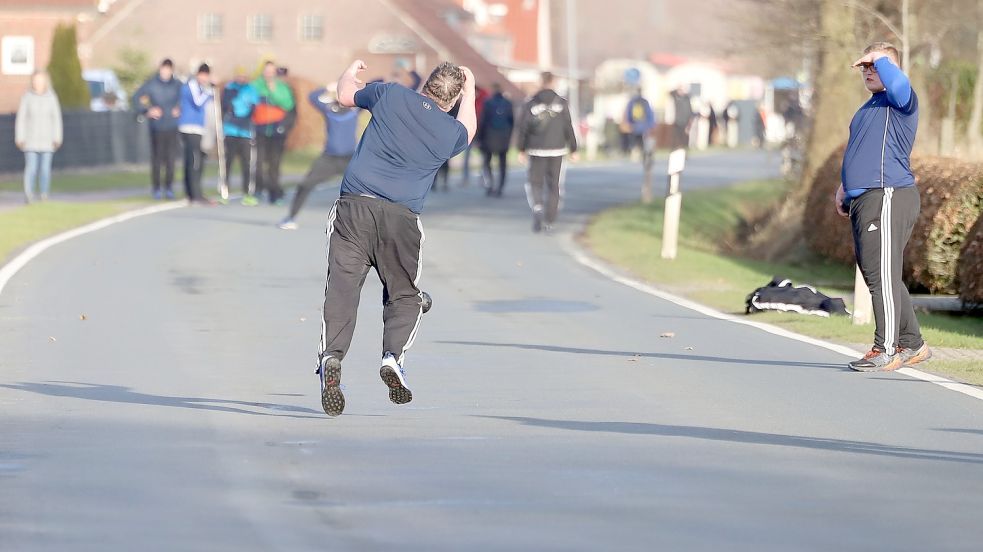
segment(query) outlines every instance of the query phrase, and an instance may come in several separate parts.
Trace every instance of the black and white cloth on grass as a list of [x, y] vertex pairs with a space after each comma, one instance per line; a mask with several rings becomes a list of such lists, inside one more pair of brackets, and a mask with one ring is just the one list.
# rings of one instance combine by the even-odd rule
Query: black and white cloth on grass
[[839, 298], [831, 298], [819, 292], [813, 287], [805, 285], [794, 286], [790, 280], [776, 276], [770, 283], [753, 291], [746, 299], [746, 314], [768, 311], [794, 312], [824, 317], [828, 317], [832, 314], [839, 315], [850, 315], [843, 300]]

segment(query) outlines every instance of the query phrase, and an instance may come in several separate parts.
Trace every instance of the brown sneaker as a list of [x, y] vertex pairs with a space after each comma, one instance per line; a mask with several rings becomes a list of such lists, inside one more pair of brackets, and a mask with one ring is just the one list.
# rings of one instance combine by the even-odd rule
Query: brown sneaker
[[917, 349], [906, 348], [902, 347], [897, 347], [897, 354], [901, 359], [903, 366], [912, 366], [932, 358], [932, 353], [926, 342], [923, 345]]

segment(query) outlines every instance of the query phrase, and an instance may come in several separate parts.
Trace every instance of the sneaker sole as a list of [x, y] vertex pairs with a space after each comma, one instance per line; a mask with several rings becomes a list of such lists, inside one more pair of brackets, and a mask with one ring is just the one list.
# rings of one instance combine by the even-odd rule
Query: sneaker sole
[[327, 416], [336, 417], [342, 414], [345, 406], [345, 399], [340, 387], [340, 378], [341, 368], [340, 363], [336, 363], [326, 362], [323, 368], [324, 372], [322, 375], [323, 388], [321, 393], [322, 407]]
[[908, 360], [903, 362], [903, 366], [909, 367], [920, 363], [928, 360], [932, 358], [932, 354], [931, 349], [926, 348], [925, 353], [917, 354]]
[[402, 384], [399, 377], [394, 368], [387, 366], [382, 366], [380, 370], [380, 376], [383, 381], [389, 388], [389, 397], [391, 401], [396, 404], [404, 404], [409, 403], [412, 399], [412, 392]]
[[854, 371], [863, 372], [886, 372], [895, 371], [902, 367], [902, 361], [898, 358], [886, 365], [878, 367], [859, 367], [848, 363], [847, 366]]

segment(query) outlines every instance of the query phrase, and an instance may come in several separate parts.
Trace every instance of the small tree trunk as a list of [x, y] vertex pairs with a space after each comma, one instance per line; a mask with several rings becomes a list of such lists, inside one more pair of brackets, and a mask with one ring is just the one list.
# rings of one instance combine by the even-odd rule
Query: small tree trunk
[[[983, 149], [983, 136], [981, 136], [981, 124], [983, 124], [983, 27], [978, 31], [977, 42], [977, 54], [978, 58], [977, 69], [977, 76], [973, 93], [973, 105], [967, 131], [967, 141], [969, 145], [971, 154], [975, 156], [980, 154]], [[983, 0], [978, 0], [978, 15], [983, 17]]]

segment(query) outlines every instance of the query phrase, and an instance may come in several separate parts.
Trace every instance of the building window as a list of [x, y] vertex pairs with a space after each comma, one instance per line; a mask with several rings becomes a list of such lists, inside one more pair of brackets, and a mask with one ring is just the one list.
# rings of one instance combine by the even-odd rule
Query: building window
[[323, 24], [323, 17], [320, 15], [302, 15], [300, 18], [300, 40], [305, 41], [322, 41], [324, 31]]
[[250, 41], [257, 42], [266, 42], [272, 40], [273, 30], [272, 16], [265, 14], [252, 15], [248, 20], [247, 37]]
[[205, 14], [199, 17], [199, 38], [203, 41], [217, 41], [222, 39], [223, 33], [223, 17], [219, 14]]

